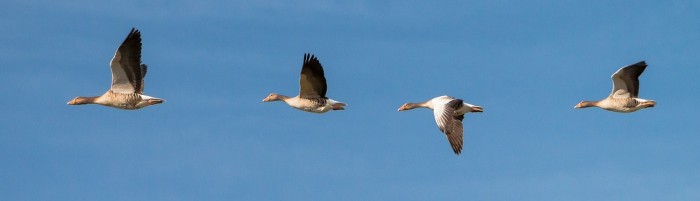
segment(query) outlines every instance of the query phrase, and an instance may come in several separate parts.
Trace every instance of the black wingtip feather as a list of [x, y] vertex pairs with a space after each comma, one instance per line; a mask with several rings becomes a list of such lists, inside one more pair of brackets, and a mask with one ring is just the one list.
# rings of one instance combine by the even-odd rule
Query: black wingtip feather
[[133, 27], [132, 28], [126, 38], [128, 39], [129, 38], [136, 37], [140, 38], [141, 37], [141, 33], [140, 32], [137, 28]]
[[145, 64], [141, 64], [141, 67], [142, 77], [145, 77], [146, 75], [148, 66]]
[[636, 63], [626, 66], [627, 67], [635, 67], [644, 69], [648, 66], [644, 60], [643, 60], [641, 61], [640, 61]]
[[316, 63], [320, 63], [317, 58], [316, 58], [314, 54], [306, 53], [304, 55], [304, 64], [315, 62]]
[[640, 76], [645, 70], [647, 66], [646, 62], [643, 60], [641, 61], [624, 67], [625, 69], [629, 69], [629, 74], [631, 74], [632, 78], [636, 78]]

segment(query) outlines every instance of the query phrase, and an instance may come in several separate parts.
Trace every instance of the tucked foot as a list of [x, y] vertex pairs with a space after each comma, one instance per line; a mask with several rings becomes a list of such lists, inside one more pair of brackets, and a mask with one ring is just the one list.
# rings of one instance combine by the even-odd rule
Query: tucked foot
[[345, 110], [344, 106], [346, 106], [346, 104], [344, 103], [336, 103], [332, 104], [332, 110]]
[[654, 107], [656, 103], [655, 101], [648, 101], [640, 103], [641, 106], [645, 108], [650, 107]]
[[148, 99], [147, 102], [149, 105], [153, 105], [162, 103], [165, 101], [162, 99]]

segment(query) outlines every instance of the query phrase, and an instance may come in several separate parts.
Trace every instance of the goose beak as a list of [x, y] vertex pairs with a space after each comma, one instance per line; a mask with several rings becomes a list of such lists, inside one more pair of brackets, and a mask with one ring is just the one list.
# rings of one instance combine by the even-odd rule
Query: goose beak
[[406, 110], [406, 105], [402, 105], [399, 109], [398, 107], [398, 111], [402, 111]]

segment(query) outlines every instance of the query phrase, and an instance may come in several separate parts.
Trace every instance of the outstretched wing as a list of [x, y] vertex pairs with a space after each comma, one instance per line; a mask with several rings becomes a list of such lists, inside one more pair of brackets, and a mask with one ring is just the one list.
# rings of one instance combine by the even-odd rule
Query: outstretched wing
[[313, 55], [307, 54], [304, 55], [304, 61], [301, 72], [300, 79], [300, 94], [299, 92], [301, 98], [326, 98], [327, 85], [322, 66], [317, 58]]
[[141, 66], [141, 33], [133, 27], [129, 34], [117, 50], [112, 60], [110, 65], [112, 73], [112, 83], [111, 90], [120, 93], [134, 93], [140, 91], [142, 88], [143, 73]]
[[462, 123], [463, 115], [455, 115], [456, 110], [463, 106], [463, 101], [459, 99], [451, 100], [445, 104], [436, 103], [433, 105], [434, 109], [433, 109], [435, 120], [437, 124], [439, 129], [445, 134], [455, 154], [460, 154], [463, 144], [463, 130]]
[[634, 98], [638, 97], [639, 87], [639, 77], [644, 71], [647, 66], [644, 60], [639, 62], [631, 65], [629, 65], [621, 68], [612, 75], [611, 78], [613, 81], [613, 88], [611, 94], [614, 98]]
[[459, 115], [454, 117], [456, 118], [454, 120], [453, 118], [452, 129], [450, 133], [451, 134], [447, 134], [448, 141], [449, 141], [454, 152], [458, 155], [460, 154], [463, 146], [463, 121], [464, 115]]

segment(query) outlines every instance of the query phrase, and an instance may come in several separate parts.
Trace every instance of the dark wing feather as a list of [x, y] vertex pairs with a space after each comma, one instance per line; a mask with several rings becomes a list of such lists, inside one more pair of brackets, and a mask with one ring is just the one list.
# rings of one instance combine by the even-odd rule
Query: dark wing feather
[[148, 68], [146, 64], [141, 64], [141, 69], [142, 79], [145, 78], [147, 72], [147, 68]]
[[647, 65], [644, 60], [639, 62], [625, 67], [624, 66], [621, 77], [624, 81], [628, 87], [628, 91], [632, 94], [632, 97], [638, 97], [639, 89], [639, 78], [640, 76], [644, 71], [647, 66]]
[[141, 81], [141, 85], [140, 90], [136, 93], [140, 94], [143, 94], [143, 90], [145, 85], [145, 78], [147, 71], [147, 65], [143, 64], [139, 65], [141, 66], [141, 73], [142, 77]]
[[142, 87], [143, 74], [141, 67], [141, 34], [136, 28], [132, 28], [129, 34], [117, 50], [112, 60], [110, 65], [112, 72], [112, 90], [117, 92], [126, 93], [133, 93], [139, 91]]
[[459, 155], [461, 152], [463, 144], [463, 125], [462, 120], [464, 117], [464, 115], [459, 115], [454, 117], [456, 118], [452, 120], [452, 129], [447, 136], [449, 142], [455, 154]]
[[459, 155], [461, 152], [463, 144], [463, 128], [462, 121], [465, 115], [457, 115], [453, 114], [463, 106], [463, 100], [459, 99], [454, 99], [447, 103], [445, 108], [447, 114], [447, 110], [450, 110], [449, 114], [450, 122], [445, 133], [455, 154]]
[[300, 98], [326, 98], [327, 85], [322, 66], [317, 58], [313, 55], [307, 54], [304, 55], [304, 61], [301, 72], [300, 79]]

